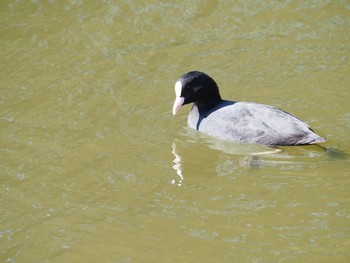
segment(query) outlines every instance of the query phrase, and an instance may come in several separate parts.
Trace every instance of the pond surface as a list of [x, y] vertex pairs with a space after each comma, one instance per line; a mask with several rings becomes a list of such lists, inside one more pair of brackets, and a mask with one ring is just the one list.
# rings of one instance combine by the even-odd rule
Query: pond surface
[[[0, 57], [0, 178], [1, 182], [0, 262], [350, 262], [350, 92], [350, 3], [346, 1], [182, 1], [177, 3], [162, 1], [2, 1], [0, 8]], [[217, 80], [223, 98], [241, 101], [253, 101], [279, 107], [302, 118], [321, 136], [328, 139], [322, 146], [282, 147], [283, 152], [252, 157], [252, 153], [270, 150], [263, 146], [235, 144], [219, 141], [187, 128], [187, 116], [190, 106], [184, 106], [175, 118], [171, 114], [176, 79], [188, 70], [202, 70]]]

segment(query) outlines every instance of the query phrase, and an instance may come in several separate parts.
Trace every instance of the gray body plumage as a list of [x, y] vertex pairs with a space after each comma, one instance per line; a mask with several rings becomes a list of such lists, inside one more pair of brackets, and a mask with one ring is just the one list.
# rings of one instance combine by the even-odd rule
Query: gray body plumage
[[199, 113], [197, 106], [194, 104], [188, 116], [188, 124], [190, 128], [196, 129], [216, 138], [225, 140], [256, 144], [275, 145], [299, 145], [321, 143], [326, 140], [314, 133], [312, 129], [305, 123], [296, 117], [284, 111], [268, 105], [246, 102], [241, 102], [223, 101], [214, 108], [206, 112]]

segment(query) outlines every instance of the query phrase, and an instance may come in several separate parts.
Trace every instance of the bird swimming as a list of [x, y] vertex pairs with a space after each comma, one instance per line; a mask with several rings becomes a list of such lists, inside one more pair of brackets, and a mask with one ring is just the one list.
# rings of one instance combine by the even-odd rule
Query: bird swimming
[[220, 95], [218, 86], [212, 78], [203, 72], [197, 71], [190, 71], [179, 78], [175, 84], [175, 90], [176, 98], [173, 107], [172, 115], [175, 115], [182, 106], [187, 104], [194, 103], [188, 115], [188, 123], [189, 127], [197, 130], [219, 139], [230, 141], [255, 144], [261, 144], [273, 146], [318, 144], [327, 141], [315, 133], [305, 122], [293, 115], [280, 109], [267, 105], [250, 102], [240, 102], [227, 100], [223, 100]]

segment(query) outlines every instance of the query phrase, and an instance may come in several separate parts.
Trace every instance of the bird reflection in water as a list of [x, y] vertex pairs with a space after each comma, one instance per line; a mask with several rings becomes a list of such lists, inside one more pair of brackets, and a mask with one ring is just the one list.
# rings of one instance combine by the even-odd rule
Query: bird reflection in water
[[173, 168], [176, 172], [178, 176], [178, 179], [176, 180], [174, 179], [170, 182], [173, 184], [178, 186], [182, 186], [183, 180], [184, 180], [182, 172], [183, 168], [182, 165], [182, 161], [180, 155], [177, 154], [176, 149], [176, 145], [174, 142], [172, 145], [172, 153], [175, 157], [175, 159], [173, 161], [174, 165], [172, 166]]

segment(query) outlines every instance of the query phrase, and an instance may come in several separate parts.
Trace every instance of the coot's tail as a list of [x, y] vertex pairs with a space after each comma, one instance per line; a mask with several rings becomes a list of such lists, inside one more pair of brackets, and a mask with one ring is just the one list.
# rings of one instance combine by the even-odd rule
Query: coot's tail
[[310, 144], [315, 144], [322, 143], [326, 142], [326, 139], [322, 137], [318, 136], [314, 141], [310, 142]]
[[301, 142], [301, 144], [316, 144], [323, 143], [327, 140], [325, 138], [321, 137], [315, 133], [313, 133], [309, 135], [307, 139], [305, 137], [304, 142]]

